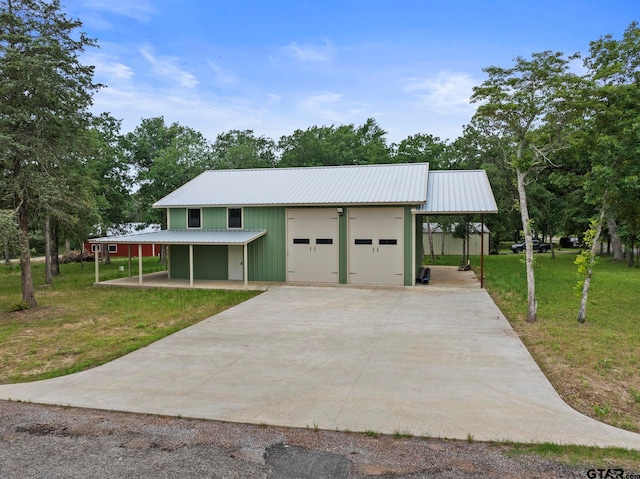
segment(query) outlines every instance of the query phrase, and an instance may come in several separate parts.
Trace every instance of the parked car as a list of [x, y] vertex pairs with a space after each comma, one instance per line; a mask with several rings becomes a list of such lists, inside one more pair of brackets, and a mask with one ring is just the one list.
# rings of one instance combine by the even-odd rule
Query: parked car
[[561, 237], [559, 241], [561, 247], [564, 248], [579, 248], [581, 245], [579, 240], [578, 237]]
[[[549, 243], [545, 243], [537, 239], [533, 239], [532, 242], [534, 251], [537, 251], [541, 253], [544, 253], [550, 250], [551, 246]], [[525, 250], [526, 246], [524, 241], [520, 243], [516, 243], [510, 246], [513, 253], [519, 253]]]

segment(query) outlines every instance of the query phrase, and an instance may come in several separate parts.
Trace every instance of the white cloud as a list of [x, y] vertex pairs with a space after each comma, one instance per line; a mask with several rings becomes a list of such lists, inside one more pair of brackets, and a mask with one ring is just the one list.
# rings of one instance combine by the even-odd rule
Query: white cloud
[[199, 82], [195, 76], [177, 66], [177, 59], [172, 57], [156, 57], [151, 53], [149, 48], [143, 48], [139, 51], [151, 65], [154, 73], [168, 80], [177, 82], [182, 86], [188, 88], [193, 88], [197, 86]]
[[299, 103], [299, 107], [314, 116], [333, 122], [341, 123], [346, 121], [346, 118], [344, 114], [337, 111], [344, 96], [343, 94], [328, 92], [319, 92], [302, 99]]
[[103, 11], [124, 16], [143, 22], [150, 20], [157, 10], [152, 4], [150, 0], [84, 0], [82, 3], [83, 7], [94, 10]]
[[128, 80], [132, 78], [134, 74], [133, 70], [128, 66], [120, 62], [116, 59], [100, 54], [87, 54], [84, 59], [86, 64], [93, 65], [95, 68], [95, 75], [98, 80], [107, 84], [124, 80]]
[[323, 45], [320, 46], [316, 45], [300, 45], [295, 42], [291, 42], [290, 44], [282, 48], [282, 51], [289, 56], [299, 61], [312, 63], [321, 62], [325, 63], [331, 61], [333, 54], [333, 47], [327, 42]]
[[443, 115], [458, 113], [462, 111], [469, 111], [474, 108], [470, 103], [470, 98], [473, 91], [473, 87], [481, 83], [464, 73], [439, 72], [437, 76], [420, 78], [410, 78], [405, 81], [404, 91], [419, 98], [425, 107]]

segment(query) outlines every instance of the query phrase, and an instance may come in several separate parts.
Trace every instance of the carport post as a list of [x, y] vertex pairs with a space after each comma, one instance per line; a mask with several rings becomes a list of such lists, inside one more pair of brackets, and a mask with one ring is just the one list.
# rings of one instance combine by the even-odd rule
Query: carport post
[[193, 287], [194, 282], [193, 263], [193, 244], [189, 244], [189, 269], [190, 287]]
[[247, 289], [248, 287], [248, 245], [246, 242], [243, 246], [243, 270], [244, 288]]
[[142, 245], [140, 242], [138, 245], [138, 253], [139, 273], [139, 285], [143, 285], [143, 277], [142, 279], [143, 274], [142, 253]]
[[481, 237], [481, 260], [480, 281], [481, 289], [485, 288], [484, 287], [484, 214], [481, 214], [481, 233], [480, 231]]
[[96, 245], [98, 246], [94, 246], [94, 252], [95, 272], [95, 284], [99, 283], [99, 252], [98, 248], [102, 246], [99, 244]]
[[131, 248], [131, 244], [128, 244], [128, 277], [131, 278], [132, 276], [132, 263]]

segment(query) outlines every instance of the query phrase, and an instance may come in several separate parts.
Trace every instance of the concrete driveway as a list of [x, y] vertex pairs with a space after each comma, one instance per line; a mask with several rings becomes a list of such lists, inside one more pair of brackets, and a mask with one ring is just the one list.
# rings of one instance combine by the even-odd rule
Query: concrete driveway
[[397, 432], [460, 439], [550, 442], [640, 448], [640, 435], [610, 427], [575, 412], [560, 399], [487, 293], [474, 283], [474, 287], [419, 286], [414, 288], [382, 289], [282, 286], [115, 361], [94, 369], [65, 377], [33, 383], [0, 386], [0, 399], [251, 423], [355, 431]]

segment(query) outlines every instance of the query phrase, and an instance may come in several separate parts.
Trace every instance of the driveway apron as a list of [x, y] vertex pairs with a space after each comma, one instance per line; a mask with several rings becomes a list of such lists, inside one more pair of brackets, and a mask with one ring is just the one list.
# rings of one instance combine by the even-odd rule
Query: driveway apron
[[0, 386], [0, 398], [50, 404], [283, 426], [409, 434], [455, 439], [496, 440], [613, 446], [640, 449], [640, 435], [601, 424], [569, 408], [557, 394], [484, 289], [428, 287], [377, 289], [334, 287], [276, 287], [248, 301], [117, 360], [94, 369], [64, 377], [32, 383]]

